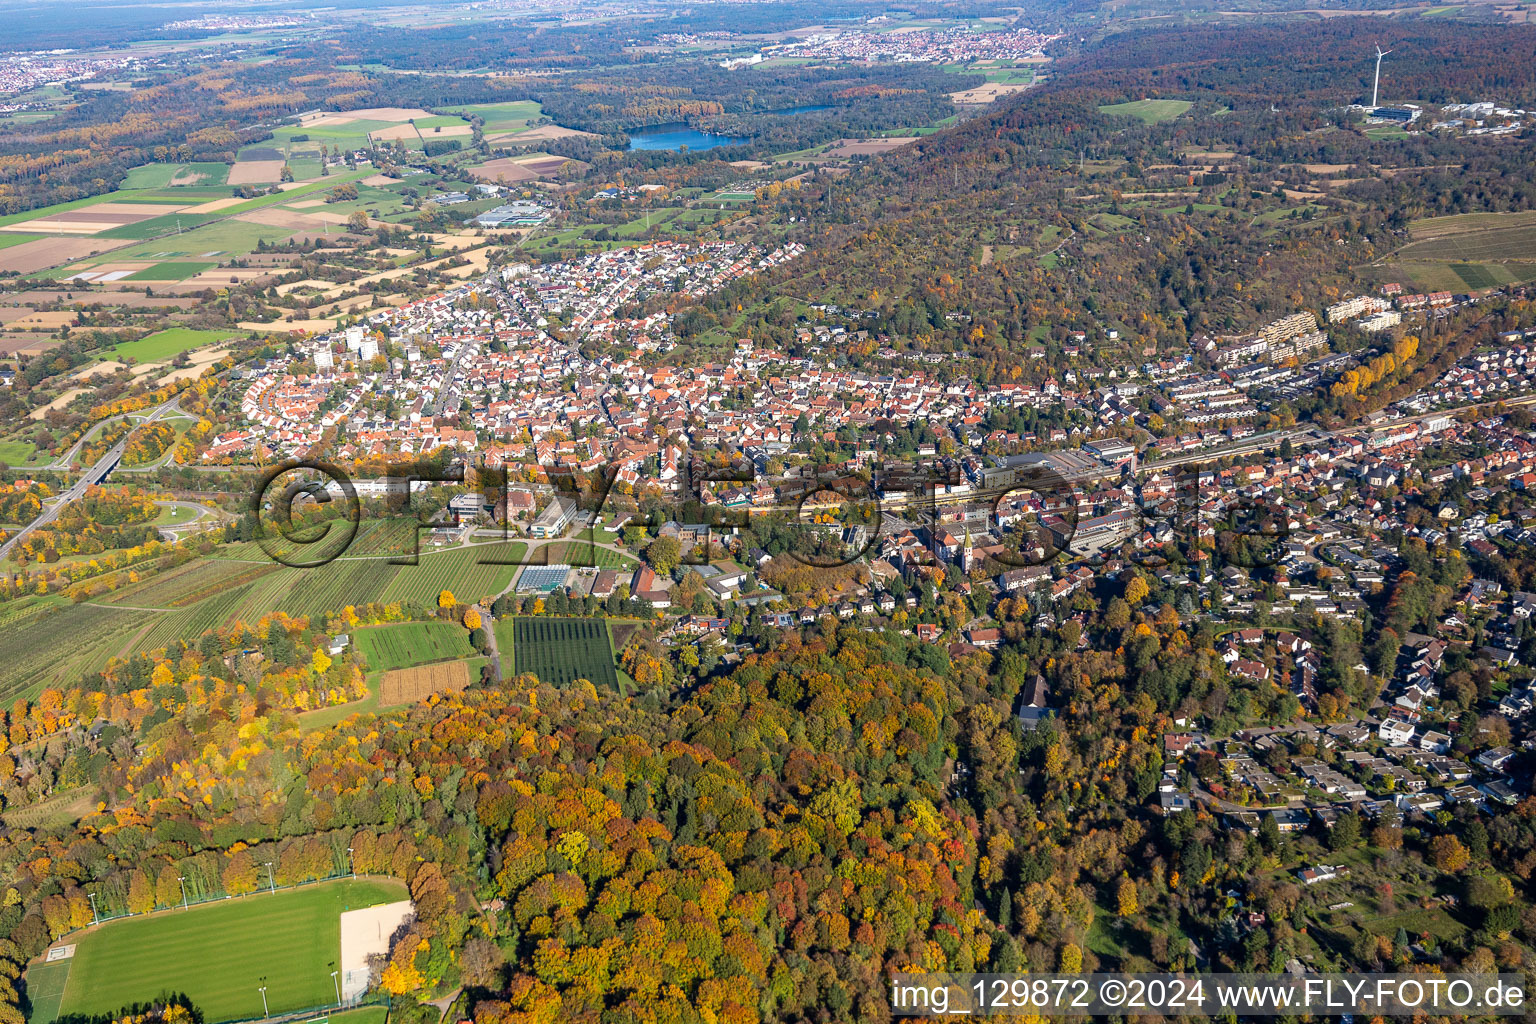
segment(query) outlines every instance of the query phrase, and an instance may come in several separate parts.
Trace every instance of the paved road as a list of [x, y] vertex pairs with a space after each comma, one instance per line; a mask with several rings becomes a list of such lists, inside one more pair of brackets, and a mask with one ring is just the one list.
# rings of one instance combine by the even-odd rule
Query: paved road
[[[55, 521], [67, 506], [84, 495], [88, 488], [105, 480], [119, 462], [133, 432], [129, 431], [67, 490], [57, 497], [40, 515], [11, 538], [0, 545], [0, 562], [8, 557], [13, 549], [32, 532]], [[175, 410], [177, 399], [173, 399], [154, 409], [143, 422], [152, 422]]]
[[495, 681], [499, 684], [504, 677], [500, 652], [495, 629], [495, 620], [488, 605], [484, 606], [476, 605], [477, 609], [481, 614], [482, 626], [487, 632], [490, 659]]
[[159, 500], [154, 503], [161, 507], [175, 509], [179, 508], [189, 510], [193, 513], [192, 518], [184, 522], [159, 526], [158, 529], [162, 535], [170, 534], [173, 539], [179, 538], [183, 532], [199, 532], [212, 526], [218, 525], [219, 513], [209, 507], [194, 502], [178, 500]]

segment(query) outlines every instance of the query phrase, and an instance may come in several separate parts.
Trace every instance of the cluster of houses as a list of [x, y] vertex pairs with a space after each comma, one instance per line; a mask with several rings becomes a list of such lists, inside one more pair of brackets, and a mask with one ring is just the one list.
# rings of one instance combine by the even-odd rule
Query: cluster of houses
[[1536, 340], [1536, 328], [1506, 332], [1498, 337], [1498, 348], [1474, 353], [1450, 368], [1430, 387], [1399, 403], [1405, 410], [1417, 413], [1436, 408], [1486, 402], [1527, 391], [1536, 377], [1536, 352], [1532, 349]]
[[870, 20], [870, 26], [816, 33], [794, 42], [763, 47], [765, 57], [813, 58], [867, 62], [929, 62], [943, 64], [976, 61], [1011, 61], [1040, 56], [1045, 45], [1060, 37], [1043, 34], [1027, 28], [999, 27], [997, 31], [976, 32], [965, 26], [933, 27], [913, 25], [895, 33], [888, 30], [890, 18], [882, 15]]

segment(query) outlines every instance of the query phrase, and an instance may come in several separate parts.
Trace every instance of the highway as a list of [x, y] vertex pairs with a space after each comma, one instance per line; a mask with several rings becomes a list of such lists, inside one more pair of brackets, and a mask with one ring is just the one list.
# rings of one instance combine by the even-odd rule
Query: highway
[[[32, 532], [55, 521], [67, 506], [84, 495], [88, 488], [104, 481], [120, 460], [134, 431], [130, 430], [68, 489], [52, 501], [39, 516], [0, 546], [0, 562], [8, 557], [13, 549]], [[177, 399], [173, 398], [155, 409], [141, 422], [153, 422], [166, 414], [178, 411], [176, 407]]]

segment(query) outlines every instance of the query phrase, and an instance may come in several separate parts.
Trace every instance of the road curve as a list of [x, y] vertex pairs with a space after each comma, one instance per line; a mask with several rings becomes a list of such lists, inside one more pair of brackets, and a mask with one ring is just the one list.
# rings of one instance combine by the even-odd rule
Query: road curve
[[[115, 469], [134, 431], [130, 430], [68, 489], [54, 499], [40, 515], [0, 546], [0, 561], [8, 558], [13, 549], [31, 533], [55, 521], [67, 506], [84, 495], [89, 487], [101, 483]], [[142, 422], [153, 422], [175, 407], [177, 399], [173, 398], [152, 411]]]

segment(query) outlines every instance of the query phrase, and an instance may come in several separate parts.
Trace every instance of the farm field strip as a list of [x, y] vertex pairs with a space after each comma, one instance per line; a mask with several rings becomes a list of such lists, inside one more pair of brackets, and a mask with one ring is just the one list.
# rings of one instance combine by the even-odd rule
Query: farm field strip
[[233, 563], [214, 560], [195, 560], [166, 571], [138, 584], [120, 589], [102, 599], [105, 604], [171, 609], [189, 606], [225, 590], [256, 579], [278, 567]]
[[181, 608], [165, 614], [138, 643], [141, 650], [149, 651], [170, 646], [180, 639], [192, 644], [207, 631], [225, 625], [234, 609], [244, 597], [251, 584], [224, 590], [188, 608]]
[[618, 682], [606, 620], [600, 619], [551, 618], [519, 616], [514, 618], [512, 630], [515, 674], [532, 673], [542, 681], [557, 686], [569, 685], [577, 679], [585, 678], [596, 684], [617, 687]]
[[8, 699], [50, 686], [78, 680], [81, 676], [100, 669], [110, 657], [118, 656], [133, 638], [154, 622], [154, 614], [87, 604], [73, 607], [68, 614], [48, 614], [0, 626], [0, 645], [8, 653], [0, 667], [0, 695]]
[[1408, 244], [1398, 251], [1396, 257], [1405, 260], [1423, 259], [1440, 261], [1473, 262], [1492, 260], [1536, 260], [1536, 221], [1524, 224], [1504, 226], [1425, 238]]
[[437, 552], [422, 552], [416, 565], [398, 566], [398, 573], [380, 592], [378, 600], [416, 605], [435, 605], [441, 590], [451, 590], [461, 603], [471, 603], [483, 597], [499, 595], [510, 584], [517, 565], [482, 565], [481, 560], [499, 557], [488, 545]]
[[388, 671], [383, 674], [379, 682], [380, 705], [386, 706], [417, 702], [437, 692], [461, 692], [470, 682], [470, 661], [460, 660]]
[[367, 660], [369, 669], [388, 671], [431, 662], [474, 657], [475, 652], [468, 640], [468, 632], [458, 624], [446, 622], [413, 622], [357, 629], [352, 638]]

